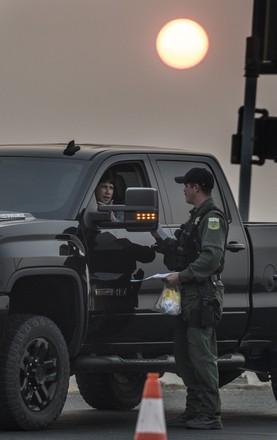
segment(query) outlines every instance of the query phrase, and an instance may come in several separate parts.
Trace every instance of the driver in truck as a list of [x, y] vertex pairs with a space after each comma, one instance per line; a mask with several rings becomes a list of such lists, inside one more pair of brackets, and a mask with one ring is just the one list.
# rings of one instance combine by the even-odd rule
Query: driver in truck
[[[98, 205], [103, 205], [113, 204], [113, 198], [115, 187], [115, 177], [113, 174], [112, 170], [109, 170], [104, 173], [99, 182], [95, 190], [95, 194]], [[124, 213], [121, 211], [114, 212], [116, 213], [111, 212], [111, 221], [124, 221]]]
[[[141, 280], [136, 283], [130, 283], [132, 278], [142, 280], [144, 272], [141, 268], [136, 271], [137, 267], [137, 262], [148, 263], [154, 260], [155, 256], [155, 252], [152, 247], [140, 245], [132, 242], [126, 238], [118, 238], [108, 231], [98, 231], [92, 234], [93, 238], [89, 239], [90, 245], [89, 249], [91, 274], [91, 280], [95, 293], [93, 306], [96, 310], [121, 312], [133, 310], [138, 304], [138, 293], [141, 286]], [[115, 193], [115, 189], [116, 174], [111, 170], [107, 170], [101, 178], [95, 190], [95, 194], [98, 205], [104, 205], [113, 204], [113, 198]], [[115, 222], [124, 221], [124, 211], [111, 212], [111, 221]], [[100, 297], [100, 293], [106, 291], [107, 297], [103, 294]]]

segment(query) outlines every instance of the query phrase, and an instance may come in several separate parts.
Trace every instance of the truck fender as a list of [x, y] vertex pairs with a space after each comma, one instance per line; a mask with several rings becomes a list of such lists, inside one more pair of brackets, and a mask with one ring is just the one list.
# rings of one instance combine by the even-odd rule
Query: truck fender
[[7, 289], [11, 293], [16, 283], [21, 279], [28, 277], [36, 277], [44, 275], [54, 276], [58, 275], [73, 279], [76, 287], [74, 290], [74, 305], [75, 309], [76, 323], [73, 335], [70, 341], [67, 341], [69, 353], [70, 357], [74, 357], [78, 352], [82, 343], [86, 328], [88, 319], [88, 297], [89, 293], [88, 289], [89, 283], [87, 279], [88, 275], [88, 271], [81, 276], [83, 276], [83, 280], [78, 272], [71, 268], [65, 267], [40, 267], [38, 268], [35, 267], [29, 268], [20, 269], [11, 276], [8, 282]]

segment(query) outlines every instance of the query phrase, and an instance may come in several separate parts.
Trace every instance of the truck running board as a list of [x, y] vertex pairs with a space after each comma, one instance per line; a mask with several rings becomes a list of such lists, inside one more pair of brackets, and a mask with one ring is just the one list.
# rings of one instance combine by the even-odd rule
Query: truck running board
[[[157, 358], [149, 359], [142, 358], [128, 359], [113, 355], [109, 356], [91, 356], [87, 355], [85, 356], [79, 356], [73, 363], [72, 368], [73, 372], [79, 371], [80, 372], [93, 374], [106, 373], [146, 373], [150, 371], [163, 373], [168, 372], [176, 373], [175, 357], [171, 355], [162, 356]], [[245, 359], [243, 355], [239, 353], [229, 353], [222, 356], [218, 360], [218, 364], [219, 370], [225, 371], [243, 367], [245, 363]]]
[[243, 368], [245, 364], [245, 357], [241, 353], [235, 352], [237, 353], [228, 353], [221, 356], [218, 360], [218, 367], [220, 371], [225, 371]]
[[135, 372], [146, 373], [150, 371], [155, 372], [175, 372], [176, 368], [174, 356], [163, 356], [151, 359], [140, 358], [128, 359], [113, 355], [110, 356], [79, 356], [75, 361], [73, 365], [73, 371], [78, 371], [86, 373], [131, 373]]

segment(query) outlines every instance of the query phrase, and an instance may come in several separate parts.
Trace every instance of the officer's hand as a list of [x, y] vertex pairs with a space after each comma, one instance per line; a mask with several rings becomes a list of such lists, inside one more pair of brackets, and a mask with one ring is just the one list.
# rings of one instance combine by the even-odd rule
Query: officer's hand
[[174, 273], [169, 275], [165, 278], [163, 280], [169, 287], [173, 287], [178, 286], [181, 284], [180, 281], [178, 274], [179, 273]]

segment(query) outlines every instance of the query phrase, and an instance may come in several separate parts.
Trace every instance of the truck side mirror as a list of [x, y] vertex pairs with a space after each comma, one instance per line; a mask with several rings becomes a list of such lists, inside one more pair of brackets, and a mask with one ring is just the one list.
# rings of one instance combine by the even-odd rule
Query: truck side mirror
[[129, 231], [142, 231], [140, 230], [150, 231], [158, 228], [158, 214], [159, 210], [158, 203], [158, 193], [156, 189], [152, 188], [129, 188], [126, 190], [125, 201], [125, 219], [126, 229]]
[[[83, 217], [84, 223], [87, 228], [95, 227], [97, 225], [101, 227], [126, 229], [128, 231], [150, 231], [156, 229], [158, 226], [158, 191], [153, 188], [131, 187], [126, 189], [125, 204], [119, 205], [99, 205], [97, 211], [86, 210]], [[112, 211], [115, 214], [120, 211], [123, 215], [123, 221], [112, 221], [110, 217]]]

